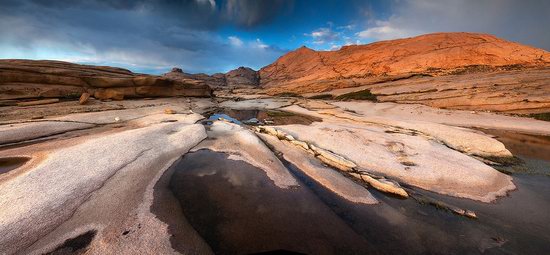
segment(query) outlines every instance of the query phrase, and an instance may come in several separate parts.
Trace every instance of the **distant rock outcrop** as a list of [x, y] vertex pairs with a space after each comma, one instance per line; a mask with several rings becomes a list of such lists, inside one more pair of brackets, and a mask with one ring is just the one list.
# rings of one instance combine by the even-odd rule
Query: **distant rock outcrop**
[[222, 87], [226, 85], [224, 74], [219, 74], [209, 75], [201, 73], [197, 74], [192, 74], [183, 72], [181, 68], [173, 68], [170, 72], [163, 74], [163, 77], [173, 80], [187, 83], [192, 82], [204, 85], [210, 86], [211, 88]]
[[0, 60], [0, 99], [58, 98], [78, 98], [84, 93], [88, 93], [99, 99], [119, 99], [137, 97], [189, 96], [211, 97], [211, 88], [194, 80], [182, 81], [176, 81], [162, 77], [142, 74], [137, 74], [125, 69], [101, 66], [82, 65], [58, 61], [14, 60]]
[[259, 76], [258, 72], [250, 68], [246, 67], [239, 67], [238, 69], [232, 70], [225, 74], [221, 73], [217, 73], [212, 75], [203, 74], [203, 73], [196, 74], [192, 74], [183, 72], [181, 68], [174, 68], [169, 72], [163, 75], [165, 77], [170, 79], [177, 80], [185, 82], [191, 80], [205, 84], [213, 88], [224, 88], [251, 87], [255, 87], [259, 86]]
[[372, 44], [362, 45], [345, 46], [336, 51], [317, 51], [304, 47], [298, 49], [283, 56], [273, 63], [259, 70], [261, 87], [268, 88], [272, 94], [283, 92], [293, 92], [297, 93], [320, 92], [340, 88], [353, 87], [402, 78], [406, 78], [418, 74], [436, 76], [464, 73], [505, 70], [529, 67], [539, 67], [550, 66], [550, 53], [543, 50], [503, 40], [491, 35], [470, 33], [434, 33], [411, 38], [377, 42]]
[[240, 67], [236, 69], [231, 71], [225, 74], [226, 81], [228, 86], [258, 86], [259, 84], [259, 73], [254, 70], [250, 68], [246, 67]]

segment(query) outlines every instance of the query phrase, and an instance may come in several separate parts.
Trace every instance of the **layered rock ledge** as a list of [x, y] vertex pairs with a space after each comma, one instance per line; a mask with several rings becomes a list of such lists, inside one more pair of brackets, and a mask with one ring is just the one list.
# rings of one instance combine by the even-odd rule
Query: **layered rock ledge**
[[192, 81], [177, 81], [158, 76], [137, 74], [125, 69], [102, 66], [82, 65], [58, 61], [13, 60], [0, 60], [0, 100], [42, 98], [78, 98], [84, 93], [88, 93], [99, 99], [109, 99], [120, 100], [124, 98], [155, 97], [182, 96], [207, 97], [211, 96], [211, 89], [206, 85]]

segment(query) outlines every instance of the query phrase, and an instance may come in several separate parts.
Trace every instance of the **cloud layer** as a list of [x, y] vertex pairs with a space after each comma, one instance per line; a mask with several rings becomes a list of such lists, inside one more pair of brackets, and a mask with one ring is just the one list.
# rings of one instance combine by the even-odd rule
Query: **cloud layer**
[[56, 59], [74, 62], [125, 67], [138, 72], [161, 73], [177, 65], [188, 72], [224, 72], [239, 66], [247, 66], [257, 69], [270, 63], [289, 50], [305, 45], [320, 50], [333, 50], [346, 45], [413, 36], [426, 33], [460, 31], [490, 33], [506, 39], [550, 50], [550, 0], [468, 0], [354, 0], [337, 2], [333, 0], [164, 0], [0, 0], [0, 58]]
[[193, 0], [171, 1], [166, 0], [108, 1], [93, 0], [85, 1], [57, 0], [34, 0], [22, 1], [8, 0], [0, 3], [0, 32], [0, 58], [22, 57], [56, 59], [85, 63], [117, 65], [139, 71], [158, 73], [175, 66], [180, 66], [185, 70], [191, 72], [212, 72], [226, 71], [241, 65], [245, 65], [258, 68], [280, 56], [285, 51], [253, 40], [249, 44], [258, 47], [242, 48], [244, 42], [236, 37], [225, 38], [219, 35], [215, 30], [227, 25], [242, 29], [250, 28], [271, 20], [291, 2], [287, 1], [273, 1], [274, 6], [270, 6], [250, 0], [241, 1], [231, 0], [219, 2], [212, 0]]

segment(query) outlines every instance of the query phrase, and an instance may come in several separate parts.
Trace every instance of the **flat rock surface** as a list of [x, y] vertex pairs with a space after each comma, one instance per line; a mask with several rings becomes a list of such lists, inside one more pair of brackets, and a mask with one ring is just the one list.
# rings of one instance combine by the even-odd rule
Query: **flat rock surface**
[[[545, 226], [546, 179], [536, 170], [530, 178], [520, 174], [505, 174], [496, 170], [493, 160], [518, 155], [529, 163], [510, 167], [546, 166], [528, 157], [544, 159], [545, 143], [550, 132], [547, 122], [493, 113], [447, 110], [414, 104], [327, 101], [298, 98], [257, 98], [248, 100], [181, 98], [161, 98], [109, 102], [91, 101], [82, 106], [76, 101], [24, 107], [0, 106], [0, 195], [0, 250], [2, 254], [38, 254], [67, 251], [90, 254], [139, 254], [156, 253], [210, 254], [222, 251], [237, 253], [241, 251], [258, 252], [279, 247], [296, 251], [332, 254], [336, 251], [396, 253], [405, 249], [414, 254], [444, 252], [453, 254], [492, 249], [537, 252], [543, 250], [549, 238]], [[238, 123], [250, 118], [243, 108], [256, 113], [260, 110], [283, 115], [288, 121], [277, 122], [276, 115], [259, 117], [262, 126], [276, 128], [274, 134], [255, 133], [255, 127], [212, 118], [210, 114], [226, 113]], [[397, 198], [357, 179], [352, 173], [398, 182], [409, 194], [409, 198]], [[309, 149], [311, 144], [334, 160], [350, 163], [344, 172]], [[474, 210], [478, 217], [475, 221], [450, 213], [457, 210]], [[540, 145], [537, 152], [528, 152], [521, 140]], [[82, 242], [82, 248], [73, 248], [71, 242]], [[472, 128], [487, 128], [492, 135]], [[503, 132], [529, 133], [512, 135]], [[246, 250], [235, 244], [248, 245]], [[513, 210], [514, 203], [522, 206]]]
[[[0, 185], [0, 202], [3, 209], [1, 213], [2, 237], [0, 242], [5, 251], [9, 253], [31, 244], [70, 218], [73, 213], [89, 199], [90, 194], [104, 186], [107, 181], [118, 173], [146, 169], [155, 165], [162, 166], [173, 161], [207, 136], [202, 125], [179, 123], [173, 123], [163, 123], [86, 140], [73, 146], [53, 150], [39, 163], [25, 174], [12, 179]], [[16, 202], [21, 197], [30, 198]], [[36, 225], [38, 218], [42, 224]], [[163, 171], [162, 167], [154, 171]], [[29, 228], [35, 231], [29, 232]], [[24, 219], [19, 217], [25, 215]]]
[[437, 123], [452, 126], [491, 129], [498, 129], [538, 135], [550, 135], [550, 122], [528, 118], [490, 113], [480, 111], [448, 110], [442, 109], [416, 104], [377, 103], [361, 101], [347, 102], [340, 102], [334, 101], [329, 104], [337, 106], [345, 110], [354, 112], [362, 115], [366, 117], [382, 117], [388, 119], [407, 121], [417, 121]]
[[91, 123], [85, 123], [61, 121], [39, 121], [41, 122], [20, 123], [0, 126], [0, 145], [21, 142], [62, 133], [66, 132], [94, 127], [95, 125]]
[[318, 117], [324, 116], [328, 116], [335, 120], [341, 120], [388, 127], [387, 133], [391, 132], [412, 133], [413, 135], [420, 134], [430, 137], [456, 150], [469, 154], [484, 157], [507, 158], [513, 156], [502, 143], [492, 138], [488, 135], [472, 130], [454, 127], [430, 122], [411, 120], [405, 121], [397, 119], [378, 116], [367, 116], [349, 113], [340, 109], [333, 109], [314, 111], [310, 111], [298, 106], [295, 105], [284, 108], [290, 111], [305, 114], [312, 114]]
[[487, 202], [495, 200], [497, 196], [502, 196], [515, 188], [509, 176], [505, 175], [475, 159], [453, 150], [439, 143], [417, 136], [395, 133], [386, 133], [384, 128], [355, 126], [351, 124], [325, 123], [314, 123], [309, 126], [289, 125], [277, 127], [303, 141], [307, 141], [320, 147], [346, 157], [368, 172], [380, 174], [404, 183], [444, 194]]

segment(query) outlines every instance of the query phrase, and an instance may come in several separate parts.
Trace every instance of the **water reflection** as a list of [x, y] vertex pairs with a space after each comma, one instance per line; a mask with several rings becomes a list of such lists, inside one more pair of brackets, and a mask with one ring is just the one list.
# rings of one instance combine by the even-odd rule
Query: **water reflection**
[[362, 254], [374, 251], [364, 238], [360, 236], [307, 188], [281, 189], [274, 185], [263, 171], [243, 161], [228, 159], [228, 155], [207, 150], [188, 153], [176, 166], [170, 182], [170, 188], [181, 204], [185, 216], [196, 230], [208, 243], [216, 254], [243, 254], [282, 250], [312, 254]]

